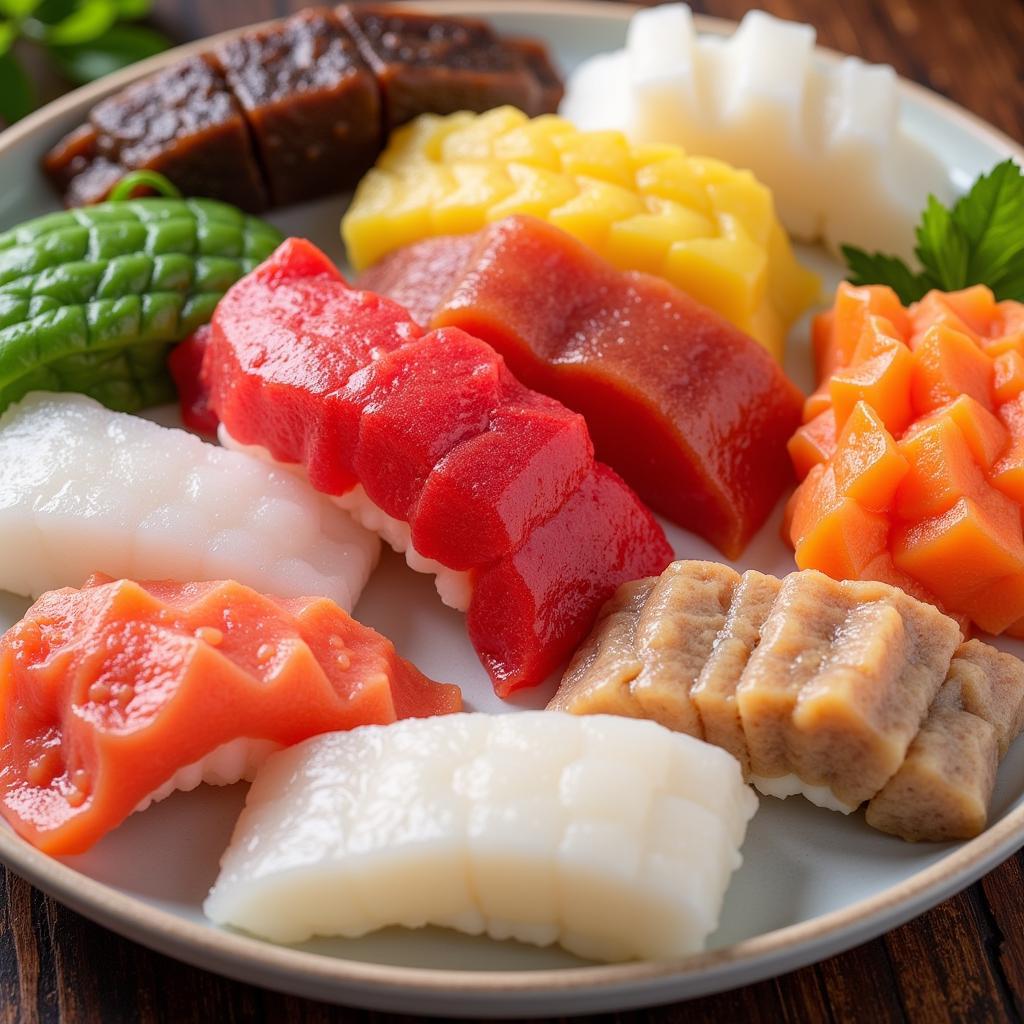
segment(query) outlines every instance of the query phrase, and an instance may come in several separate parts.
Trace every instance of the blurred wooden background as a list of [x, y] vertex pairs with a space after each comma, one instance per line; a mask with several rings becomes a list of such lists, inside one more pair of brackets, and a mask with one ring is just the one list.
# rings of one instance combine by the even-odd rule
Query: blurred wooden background
[[[900, 1022], [997, 1022], [1020, 1019], [1024, 1013], [1024, 854], [1017, 854], [973, 887], [898, 930], [845, 954], [788, 975], [722, 995], [668, 1007], [602, 1018], [628, 1024], [675, 1024], [683, 1022]], [[332, 1021], [397, 1022], [403, 1018], [331, 1007], [232, 982], [152, 953], [92, 924], [5, 872], [0, 920], [0, 1024], [61, 1021], [116, 1022], [283, 1022], [309, 1024]], [[955, 100], [1020, 142], [1024, 141], [1024, 0], [764, 0], [761, 6], [780, 16], [814, 24], [821, 44], [877, 62], [891, 63], [899, 72]], [[156, 0], [155, 23], [179, 42], [287, 13], [303, 5], [293, 0]], [[751, 5], [740, 0], [706, 0], [691, 5], [704, 13], [737, 20]]]

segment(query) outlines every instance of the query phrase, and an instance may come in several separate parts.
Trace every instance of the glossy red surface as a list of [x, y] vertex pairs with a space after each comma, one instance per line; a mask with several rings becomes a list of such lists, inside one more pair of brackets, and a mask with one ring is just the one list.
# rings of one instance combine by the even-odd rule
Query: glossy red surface
[[618, 271], [569, 235], [537, 219], [516, 216], [490, 226], [469, 242], [466, 237], [432, 239], [392, 254], [361, 277], [360, 284], [392, 296], [433, 327], [457, 326], [485, 340], [504, 356], [512, 372], [528, 386], [551, 395], [586, 417], [598, 458], [612, 465], [652, 508], [678, 524], [707, 538], [729, 557], [738, 556], [793, 478], [785, 444], [800, 421], [801, 395], [761, 346], [710, 310], [656, 277]]

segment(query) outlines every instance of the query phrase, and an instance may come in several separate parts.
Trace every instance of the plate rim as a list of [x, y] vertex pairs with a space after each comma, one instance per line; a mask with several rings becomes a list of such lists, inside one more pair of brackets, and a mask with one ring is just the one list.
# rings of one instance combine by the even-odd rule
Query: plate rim
[[[629, 1000], [632, 1007], [673, 997], [673, 990], [688, 997], [724, 990], [825, 958], [903, 923], [968, 885], [1024, 845], [1024, 803], [974, 839], [952, 849], [933, 864], [881, 892], [818, 917], [681, 960], [506, 971], [476, 971], [399, 966], [339, 958], [279, 945], [189, 920], [98, 881], [35, 849], [6, 827], [0, 828], [0, 861], [66, 905], [148, 947], [234, 977], [321, 998], [350, 999], [354, 988], [370, 1004], [375, 996], [461, 995], [521, 997], [503, 1009], [512, 1015], [524, 1012], [526, 1000], [568, 998], [583, 991], [604, 996], [647, 988], [645, 997]], [[256, 26], [250, 25], [181, 45], [65, 95], [0, 133], [0, 158], [37, 134], [45, 134], [58, 119], [174, 62]], [[642, 6], [611, 0], [406, 0], [401, 6], [423, 7], [446, 13], [548, 15], [627, 20]], [[946, 120], [1024, 165], [1024, 146], [959, 105], [921, 85], [898, 76], [900, 94], [937, 111]], [[730, 20], [695, 14], [698, 30], [720, 34], [736, 27]], [[847, 56], [819, 45], [815, 53], [835, 61]]]

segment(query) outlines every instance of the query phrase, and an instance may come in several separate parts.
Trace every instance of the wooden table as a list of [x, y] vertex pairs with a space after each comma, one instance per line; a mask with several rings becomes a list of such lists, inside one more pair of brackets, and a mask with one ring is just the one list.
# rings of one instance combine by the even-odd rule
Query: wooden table
[[[981, 882], [904, 927], [845, 954], [797, 972], [722, 995], [656, 1010], [615, 1016], [619, 1022], [733, 1021], [864, 1022], [1001, 1021], [1024, 1016], [1024, 856], [1023, 852], [1004, 863]], [[118, 937], [74, 914], [6, 872], [0, 921], [0, 1024], [59, 1020], [115, 1022], [284, 1021], [303, 1024], [336, 1020], [397, 1022], [400, 1018], [331, 1007], [235, 983], [165, 958]], [[762, 0], [763, 7], [781, 16], [815, 24], [821, 44], [883, 63], [955, 100], [1019, 141], [1024, 140], [1024, 0], [798, 0]], [[303, 4], [298, 0], [157, 0], [158, 22], [176, 38], [184, 40], [286, 13]], [[690, 1], [695, 9], [735, 20], [751, 5], [741, 0]]]

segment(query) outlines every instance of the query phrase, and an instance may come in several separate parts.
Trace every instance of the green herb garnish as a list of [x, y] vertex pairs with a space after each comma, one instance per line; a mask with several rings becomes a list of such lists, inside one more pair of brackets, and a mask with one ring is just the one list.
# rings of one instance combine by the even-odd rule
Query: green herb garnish
[[163, 34], [139, 22], [149, 14], [153, 0], [0, 0], [0, 122], [11, 124], [30, 112], [39, 102], [38, 91], [31, 72], [41, 64], [46, 64], [70, 85], [84, 84], [166, 49], [171, 44]]
[[891, 286], [904, 304], [919, 300], [930, 290], [954, 291], [976, 284], [988, 285], [998, 300], [1011, 299], [1024, 302], [1024, 174], [1015, 162], [1007, 160], [976, 180], [970, 191], [948, 209], [930, 195], [916, 232], [917, 243], [915, 253], [923, 269], [915, 272], [902, 259], [880, 253], [869, 253], [852, 246], [841, 246], [849, 271], [848, 278], [854, 285], [885, 284]]

